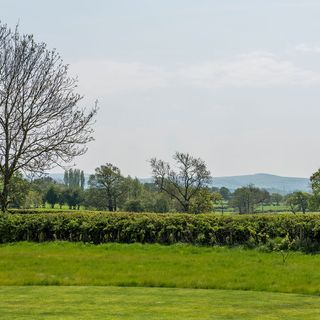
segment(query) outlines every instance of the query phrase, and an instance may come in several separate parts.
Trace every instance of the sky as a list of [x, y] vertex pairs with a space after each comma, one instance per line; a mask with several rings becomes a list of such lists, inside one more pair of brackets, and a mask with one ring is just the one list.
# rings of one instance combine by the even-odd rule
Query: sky
[[89, 172], [108, 161], [119, 167], [125, 175], [147, 177], [151, 175], [148, 161], [152, 156], [169, 161], [175, 151], [186, 152], [205, 160], [213, 176], [225, 176], [258, 173], [269, 173], [287, 176], [308, 177], [320, 167], [320, 18], [320, 1], [314, 0], [93, 0], [44, 1], [38, 0], [0, 0], [0, 21], [14, 27], [18, 22], [21, 33], [34, 34], [37, 41], [46, 42], [49, 48], [56, 48], [66, 64], [70, 65], [70, 76], [78, 76], [80, 93], [85, 96], [80, 105], [92, 108], [95, 100], [100, 101], [94, 136], [95, 141], [89, 144], [87, 154], [74, 160], [77, 167]]

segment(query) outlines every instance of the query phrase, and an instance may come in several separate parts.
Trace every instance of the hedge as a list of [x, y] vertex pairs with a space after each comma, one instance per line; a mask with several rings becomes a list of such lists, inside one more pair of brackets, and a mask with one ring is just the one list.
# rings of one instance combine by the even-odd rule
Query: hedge
[[211, 214], [194, 215], [188, 214], [115, 213], [82, 212], [78, 213], [63, 212], [31, 213], [27, 214], [20, 213], [10, 214], [0, 214], [0, 243], [20, 241], [33, 241], [37, 242], [58, 240], [69, 241], [81, 241], [97, 244], [111, 242], [131, 243], [135, 242], [169, 244], [177, 242], [212, 246], [217, 245], [223, 245], [232, 246], [243, 245], [252, 247], [269, 245], [272, 241], [285, 238], [294, 243], [293, 248], [314, 251], [320, 248], [320, 214], [291, 215], [287, 214], [275, 215], [230, 215], [226, 216]]

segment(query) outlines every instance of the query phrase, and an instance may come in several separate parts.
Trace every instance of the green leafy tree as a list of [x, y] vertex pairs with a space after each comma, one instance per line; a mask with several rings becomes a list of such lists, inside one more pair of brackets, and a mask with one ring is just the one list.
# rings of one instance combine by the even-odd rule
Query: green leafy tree
[[31, 189], [27, 191], [27, 193], [24, 205], [25, 208], [37, 208], [41, 207], [42, 203], [42, 197], [40, 193]]
[[57, 195], [58, 195], [57, 203], [59, 204], [59, 208], [62, 209], [63, 205], [66, 203], [65, 192], [66, 188], [65, 185], [60, 184], [56, 186]]
[[163, 196], [158, 194], [157, 196], [156, 194], [155, 200], [152, 211], [158, 213], [164, 213], [169, 212], [170, 208], [169, 201], [167, 197]]
[[139, 199], [131, 199], [133, 200], [128, 200], [125, 204], [125, 210], [128, 212], [143, 212], [144, 210], [144, 208], [141, 200]]
[[[12, 177], [8, 186], [8, 189], [9, 195], [7, 199], [7, 205], [8, 207], [19, 208], [23, 207], [25, 203], [27, 194], [30, 189], [30, 185], [28, 181], [27, 180], [23, 178], [23, 176], [21, 172], [16, 172]], [[0, 174], [0, 187], [4, 182], [3, 178]]]
[[270, 201], [271, 199], [272, 204], [276, 204], [278, 207], [279, 205], [283, 200], [283, 196], [281, 194], [277, 193], [272, 193], [271, 196]]
[[127, 196], [128, 200], [141, 198], [144, 190], [144, 187], [142, 183], [136, 178], [132, 179], [129, 175], [129, 177], [127, 177], [125, 182], [127, 186]]
[[236, 189], [234, 193], [231, 201], [231, 205], [238, 210], [240, 214], [249, 213], [255, 213], [257, 205], [262, 204], [264, 204], [269, 198], [269, 193], [265, 190], [257, 188], [252, 185], [247, 186], [249, 187], [243, 187]]
[[218, 190], [221, 195], [225, 201], [226, 201], [230, 200], [231, 196], [231, 192], [228, 188], [224, 187], [222, 187]]
[[271, 198], [270, 194], [267, 190], [263, 189], [258, 189], [255, 194], [255, 199], [256, 203], [261, 205], [261, 212], [264, 212], [264, 205], [270, 204]]
[[214, 192], [212, 195], [212, 200], [214, 204], [219, 206], [221, 210], [222, 213], [224, 213], [224, 201], [225, 201], [223, 196], [222, 196], [220, 192]]
[[56, 203], [58, 203], [59, 197], [57, 190], [54, 185], [51, 185], [48, 190], [46, 194], [46, 201], [49, 205], [50, 203], [51, 208], [54, 208]]
[[79, 188], [75, 188], [71, 189], [69, 188], [64, 190], [64, 197], [65, 201], [69, 207], [69, 209], [78, 209], [79, 211], [81, 203], [84, 201], [84, 198], [82, 190]]
[[106, 194], [105, 190], [101, 189], [95, 188], [90, 187], [84, 191], [84, 204], [87, 209], [102, 210], [104, 211], [108, 209], [108, 204], [106, 200]]
[[84, 190], [85, 186], [85, 176], [83, 171], [81, 171], [80, 176], [80, 186], [81, 190]]
[[308, 208], [310, 196], [311, 195], [305, 192], [298, 191], [290, 194], [286, 197], [286, 203], [290, 208], [291, 212], [295, 214], [295, 213], [300, 211], [301, 212], [305, 213]]
[[92, 189], [103, 190], [104, 198], [107, 203], [107, 207], [109, 211], [116, 211], [119, 205], [119, 200], [124, 196], [127, 191], [127, 187], [126, 180], [121, 174], [120, 169], [110, 163], [105, 164], [107, 165], [103, 165], [95, 169], [95, 174], [91, 175], [89, 179], [89, 187]]
[[[198, 214], [200, 213], [211, 212], [213, 211], [213, 199], [212, 194], [207, 188], [203, 188], [193, 197], [190, 203], [190, 212]], [[222, 198], [220, 194], [219, 194], [221, 198]]]
[[40, 194], [42, 199], [42, 206], [45, 207], [46, 203], [46, 195], [48, 190], [52, 185], [56, 185], [56, 181], [50, 177], [46, 176], [44, 177], [43, 177], [33, 180], [30, 185], [32, 190]]
[[84, 190], [85, 180], [84, 172], [82, 170], [78, 169], [71, 169], [73, 168], [70, 169], [65, 171], [64, 176], [64, 184], [69, 188], [79, 188], [83, 190]]
[[311, 186], [314, 194], [320, 194], [320, 168], [319, 170], [312, 174], [312, 176], [310, 178]]
[[312, 176], [310, 178], [311, 186], [313, 194], [312, 195], [309, 200], [310, 208], [315, 211], [320, 209], [320, 169], [313, 173]]

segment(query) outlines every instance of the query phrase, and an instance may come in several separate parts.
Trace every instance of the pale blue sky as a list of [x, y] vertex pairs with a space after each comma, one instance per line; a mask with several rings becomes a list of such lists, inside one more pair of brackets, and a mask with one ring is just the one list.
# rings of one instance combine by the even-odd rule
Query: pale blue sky
[[71, 67], [70, 73], [79, 77], [79, 91], [87, 97], [82, 103], [92, 104], [95, 99], [99, 99], [100, 110], [96, 127], [95, 142], [90, 144], [88, 153], [75, 161], [79, 167], [89, 172], [102, 163], [111, 162], [120, 167], [124, 173], [142, 177], [150, 175], [147, 159], [154, 156], [167, 159], [177, 150], [191, 153], [204, 159], [215, 176], [264, 172], [293, 176], [308, 176], [320, 166], [320, 124], [320, 1], [304, 0], [237, 0], [231, 1], [195, 0], [129, 0], [80, 1], [0, 0], [0, 20], [12, 27], [19, 21], [21, 31], [34, 34], [39, 41], [45, 41], [50, 48], [56, 48]]

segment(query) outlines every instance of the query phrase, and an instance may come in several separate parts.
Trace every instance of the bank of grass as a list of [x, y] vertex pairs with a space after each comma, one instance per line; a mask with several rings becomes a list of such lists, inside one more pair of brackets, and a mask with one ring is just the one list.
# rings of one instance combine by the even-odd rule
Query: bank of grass
[[245, 320], [256, 319], [269, 320], [273, 319], [308, 320], [320, 318], [320, 297], [292, 294], [243, 291], [157, 288], [97, 287], [38, 287], [13, 287], [0, 287], [0, 303], [1, 319], [17, 320], [22, 319], [52, 319], [107, 319], [120, 320], [133, 319], [139, 320], [166, 319], [184, 320], [193, 319], [230, 319]]
[[24, 243], [4, 244], [0, 246], [0, 285], [32, 285], [89, 286], [119, 286], [162, 287], [247, 290], [309, 294], [320, 294], [320, 255], [308, 255], [300, 253], [290, 253], [287, 262], [283, 264], [281, 255], [277, 253], [266, 253], [255, 250], [247, 250], [239, 248], [211, 247], [202, 247], [178, 244], [169, 246], [133, 244], [110, 244], [94, 245], [79, 243], [62, 242], [40, 243]]

